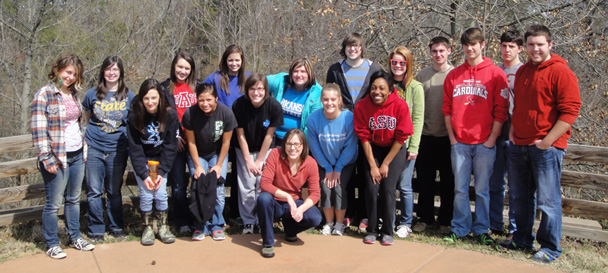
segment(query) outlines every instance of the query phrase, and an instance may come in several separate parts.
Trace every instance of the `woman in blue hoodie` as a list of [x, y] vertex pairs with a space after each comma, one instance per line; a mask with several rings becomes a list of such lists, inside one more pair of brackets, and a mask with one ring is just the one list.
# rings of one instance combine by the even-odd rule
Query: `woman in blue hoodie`
[[[343, 109], [342, 98], [340, 94], [340, 87], [334, 83], [327, 83], [322, 90], [321, 97], [323, 108], [312, 113], [307, 121], [307, 139], [311, 151], [319, 166], [319, 173], [321, 182], [321, 203], [326, 221], [321, 231], [321, 235], [343, 235], [345, 226], [343, 222], [347, 206], [347, 185], [353, 172], [358, 153], [357, 138], [354, 132], [353, 115], [350, 111]], [[334, 225], [334, 214], [336, 220]]]

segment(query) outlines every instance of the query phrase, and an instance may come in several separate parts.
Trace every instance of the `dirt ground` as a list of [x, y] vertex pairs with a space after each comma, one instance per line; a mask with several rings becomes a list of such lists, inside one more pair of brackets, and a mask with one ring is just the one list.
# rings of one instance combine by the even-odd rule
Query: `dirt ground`
[[274, 258], [264, 258], [260, 255], [261, 239], [259, 235], [229, 235], [225, 241], [214, 241], [208, 237], [198, 243], [186, 238], [178, 238], [174, 244], [166, 245], [157, 240], [155, 246], [145, 247], [136, 242], [129, 242], [97, 245], [93, 252], [81, 252], [74, 249], [65, 249], [68, 257], [62, 260], [53, 260], [41, 254], [0, 263], [0, 272], [144, 272], [320, 272], [488, 272], [497, 273], [528, 272], [541, 273], [558, 271], [529, 262], [516, 261], [470, 251], [453, 249], [440, 246], [397, 240], [393, 246], [369, 245], [362, 244], [361, 238], [346, 236], [323, 236], [312, 234], [300, 234], [298, 242], [294, 243], [284, 242], [282, 234], [278, 234]]

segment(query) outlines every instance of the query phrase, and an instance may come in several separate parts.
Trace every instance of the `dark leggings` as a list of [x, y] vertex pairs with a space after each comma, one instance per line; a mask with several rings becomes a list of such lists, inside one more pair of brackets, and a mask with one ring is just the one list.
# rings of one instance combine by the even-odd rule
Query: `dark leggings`
[[[367, 207], [368, 221], [368, 225], [367, 230], [369, 234], [374, 235], [379, 234], [393, 236], [393, 226], [396, 201], [396, 185], [404, 168], [407, 155], [407, 149], [404, 145], [399, 151], [390, 164], [387, 178], [381, 180], [380, 184], [374, 184], [370, 172], [370, 168], [369, 164], [365, 164], [365, 169], [366, 189], [365, 194]], [[377, 166], [381, 165], [384, 159], [390, 151], [391, 147], [383, 147], [372, 144], [372, 150]], [[378, 215], [382, 218], [384, 223], [381, 229], [378, 228]]]

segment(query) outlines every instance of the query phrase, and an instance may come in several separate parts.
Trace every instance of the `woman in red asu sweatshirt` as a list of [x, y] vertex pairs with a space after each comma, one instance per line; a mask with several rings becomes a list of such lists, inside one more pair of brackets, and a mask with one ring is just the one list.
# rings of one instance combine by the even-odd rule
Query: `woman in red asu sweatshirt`
[[[386, 72], [380, 71], [373, 74], [370, 79], [371, 84], [368, 91], [368, 95], [355, 105], [354, 116], [355, 132], [360, 139], [368, 164], [365, 165], [367, 214], [369, 218], [368, 229], [368, 234], [364, 239], [365, 244], [374, 244], [378, 235], [381, 234], [381, 245], [393, 245], [393, 228], [396, 192], [396, 184], [404, 167], [407, 151], [402, 145], [413, 132], [413, 128], [407, 103], [399, 98], [395, 91], [392, 79]], [[382, 218], [386, 224], [379, 228], [378, 223], [378, 197], [382, 203]]]

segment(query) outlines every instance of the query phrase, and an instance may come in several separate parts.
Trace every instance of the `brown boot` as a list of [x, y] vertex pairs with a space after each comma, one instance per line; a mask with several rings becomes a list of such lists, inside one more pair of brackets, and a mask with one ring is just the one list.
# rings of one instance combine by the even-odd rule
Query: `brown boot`
[[160, 239], [163, 243], [168, 244], [175, 242], [175, 237], [170, 231], [170, 229], [167, 223], [168, 221], [168, 214], [166, 210], [164, 211], [157, 211], [158, 225], [159, 223], [158, 235]]

